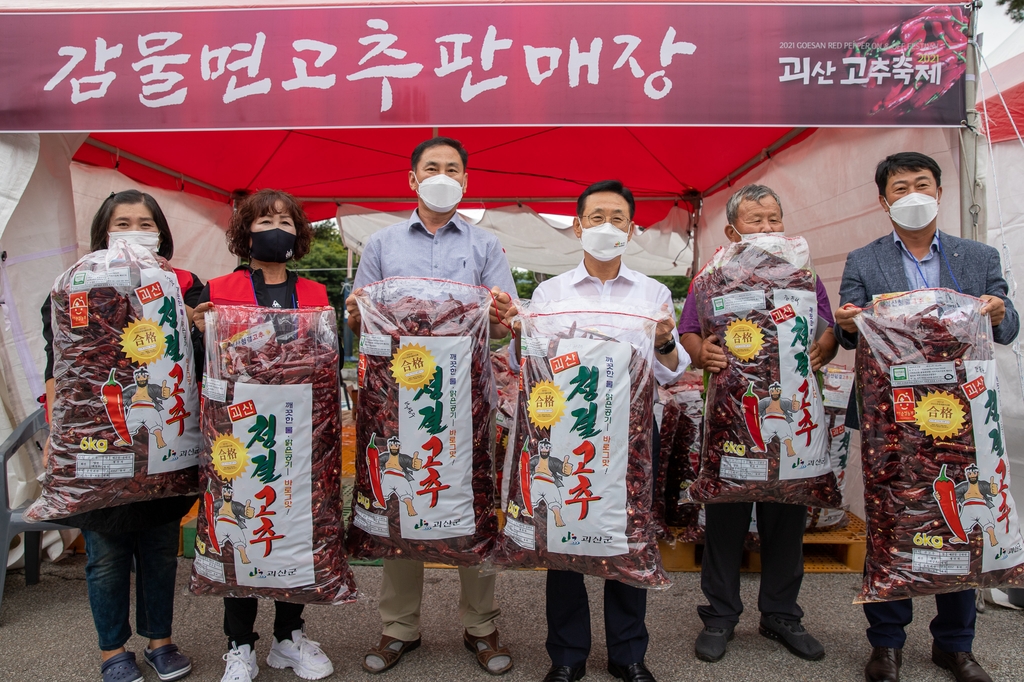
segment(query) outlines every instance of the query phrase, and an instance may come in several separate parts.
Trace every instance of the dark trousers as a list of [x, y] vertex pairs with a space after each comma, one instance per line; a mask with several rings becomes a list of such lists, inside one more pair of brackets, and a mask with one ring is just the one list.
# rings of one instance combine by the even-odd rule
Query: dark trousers
[[[547, 574], [546, 595], [546, 612], [548, 627], [546, 646], [553, 665], [578, 667], [586, 663], [591, 647], [591, 623], [588, 597], [582, 574], [569, 571], [548, 570]], [[604, 580], [604, 614], [608, 660], [618, 665], [627, 666], [644, 660], [649, 638], [645, 623], [647, 591], [612, 580]]]
[[[546, 614], [548, 629], [546, 648], [554, 666], [580, 667], [586, 662], [591, 648], [591, 622], [588, 596], [582, 574], [570, 571], [548, 570], [546, 586]], [[644, 661], [649, 639], [645, 622], [647, 591], [612, 580], [604, 580], [604, 615], [608, 660], [616, 665], [625, 666]], [[656, 423], [652, 429], [652, 471], [657, 473], [660, 445], [660, 436]]]
[[163, 639], [171, 636], [178, 546], [179, 522], [175, 521], [138, 532], [114, 534], [83, 530], [87, 555], [86, 576], [88, 596], [101, 651], [112, 651], [124, 646], [132, 634], [129, 619], [132, 565], [134, 558], [136, 577], [136, 630], [139, 635], [151, 639]]
[[[971, 652], [975, 632], [976, 610], [974, 589], [959, 592], [935, 595], [938, 612], [930, 624], [930, 629], [935, 642], [941, 650], [948, 652]], [[913, 603], [910, 598], [896, 601], [864, 604], [864, 611], [869, 623], [867, 634], [870, 644], [875, 647], [903, 648], [906, 639], [905, 626], [911, 623], [913, 615]]]
[[[254, 629], [259, 603], [258, 598], [224, 598], [224, 632], [229, 637], [228, 647], [248, 645], [252, 648], [259, 637]], [[274, 637], [279, 641], [290, 640], [294, 630], [302, 628], [304, 623], [302, 616], [304, 605], [285, 602], [275, 601]]]
[[[709, 603], [698, 607], [698, 612], [706, 627], [729, 629], [738, 623], [743, 607], [740, 597], [740, 572], [744, 541], [748, 531], [753, 503], [714, 503], [705, 505], [706, 522], [700, 586]], [[761, 546], [761, 576], [758, 603], [759, 611], [765, 615], [774, 615], [787, 620], [800, 620], [804, 613], [797, 603], [803, 575], [802, 541], [806, 522], [806, 506], [772, 503], [757, 503], [757, 524]]]

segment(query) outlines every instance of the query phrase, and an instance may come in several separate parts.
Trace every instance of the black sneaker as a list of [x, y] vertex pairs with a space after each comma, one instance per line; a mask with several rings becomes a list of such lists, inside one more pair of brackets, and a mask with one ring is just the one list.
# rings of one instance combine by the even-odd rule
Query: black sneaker
[[734, 638], [734, 625], [726, 629], [709, 627], [705, 627], [698, 636], [695, 643], [695, 654], [698, 659], [710, 662], [717, 662], [726, 654], [726, 643]]
[[766, 637], [780, 642], [793, 654], [803, 659], [811, 661], [821, 660], [825, 655], [825, 650], [821, 643], [808, 633], [799, 621], [783, 619], [775, 615], [766, 615], [762, 614], [759, 627], [760, 634]]

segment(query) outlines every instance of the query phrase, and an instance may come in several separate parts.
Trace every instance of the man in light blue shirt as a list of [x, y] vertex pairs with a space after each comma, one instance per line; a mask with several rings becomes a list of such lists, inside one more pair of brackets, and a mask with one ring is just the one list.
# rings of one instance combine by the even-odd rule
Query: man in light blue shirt
[[[496, 237], [464, 221], [456, 212], [466, 186], [468, 154], [458, 141], [437, 136], [418, 145], [412, 154], [409, 187], [418, 196], [418, 210], [408, 219], [373, 234], [364, 246], [354, 285], [355, 290], [383, 279], [397, 276], [444, 279], [490, 288], [493, 299], [490, 317], [490, 338], [503, 338], [509, 330], [502, 324], [516, 289], [504, 251]], [[364, 656], [363, 667], [367, 672], [380, 673], [396, 665], [405, 653], [420, 646], [420, 617], [423, 588], [423, 562], [411, 560], [384, 560], [379, 609], [383, 624], [382, 640]], [[495, 575], [481, 575], [477, 567], [460, 567], [461, 596], [459, 610], [464, 627], [464, 642], [484, 670], [497, 676], [512, 668], [512, 657], [508, 648], [500, 644], [495, 622], [500, 613], [494, 597]], [[359, 335], [361, 319], [354, 293], [346, 302], [350, 328]]]
[[919, 260], [911, 253], [903, 242], [899, 234], [894, 229], [893, 238], [901, 254], [903, 266], [907, 281], [914, 290], [924, 288], [936, 288], [940, 286], [940, 257], [938, 235], [933, 236], [927, 255]]

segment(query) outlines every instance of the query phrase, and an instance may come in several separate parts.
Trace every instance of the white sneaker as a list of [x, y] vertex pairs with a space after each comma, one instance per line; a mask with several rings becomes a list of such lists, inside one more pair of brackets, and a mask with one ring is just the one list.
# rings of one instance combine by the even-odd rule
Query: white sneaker
[[333, 673], [334, 669], [330, 660], [320, 648], [319, 643], [308, 639], [302, 629], [297, 629], [293, 631], [291, 640], [278, 641], [275, 636], [271, 649], [267, 658], [267, 662], [271, 667], [281, 669], [290, 667], [300, 679], [315, 680], [323, 678]]
[[234, 647], [221, 657], [226, 663], [226, 669], [221, 682], [250, 682], [256, 678], [258, 673], [257, 656], [250, 645], [243, 645], [239, 647]]

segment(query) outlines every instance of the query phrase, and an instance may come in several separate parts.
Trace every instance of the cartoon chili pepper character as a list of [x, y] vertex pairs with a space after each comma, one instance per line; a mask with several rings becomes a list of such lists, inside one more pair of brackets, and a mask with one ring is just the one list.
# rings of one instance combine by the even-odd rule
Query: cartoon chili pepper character
[[386, 508], [386, 503], [382, 488], [380, 458], [380, 453], [375, 443], [375, 439], [376, 433], [371, 435], [366, 451], [372, 492], [374, 499], [374, 506], [380, 509]]
[[220, 554], [220, 548], [218, 540], [216, 536], [216, 520], [214, 510], [214, 499], [211, 488], [211, 482], [208, 481], [206, 492], [204, 493], [203, 506], [208, 529], [211, 549], [215, 554]]
[[938, 477], [933, 483], [933, 494], [938, 504], [942, 515], [951, 532], [963, 543], [969, 542], [960, 520], [954, 482], [946, 476], [947, 465], [943, 464]]
[[747, 390], [742, 397], [742, 406], [745, 423], [748, 431], [756, 447], [759, 452], [765, 452], [766, 448], [761, 431], [759, 418], [758, 399], [752, 390], [753, 384], [750, 382]]
[[108, 418], [118, 437], [128, 445], [132, 445], [133, 439], [127, 427], [124, 407], [122, 387], [115, 379], [115, 369], [111, 369], [108, 380], [102, 387], [102, 398]]

